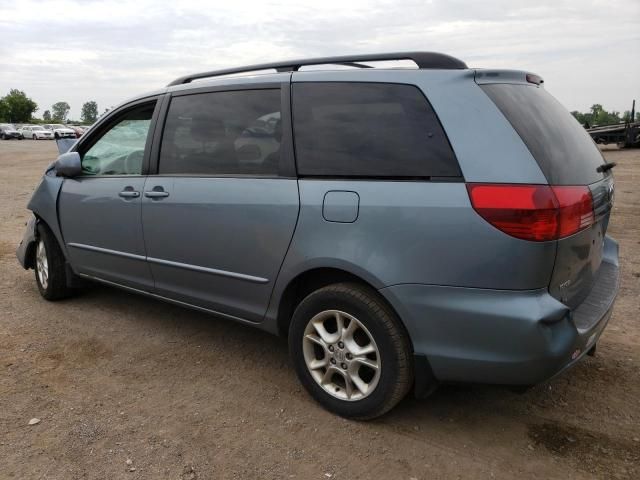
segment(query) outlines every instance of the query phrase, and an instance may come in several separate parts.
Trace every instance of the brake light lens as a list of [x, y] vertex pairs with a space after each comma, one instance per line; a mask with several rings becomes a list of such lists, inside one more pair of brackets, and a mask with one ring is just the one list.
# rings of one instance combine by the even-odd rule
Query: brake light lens
[[593, 203], [591, 193], [587, 186], [510, 185], [500, 184], [467, 184], [467, 188], [472, 205], [478, 214], [495, 227], [513, 237], [533, 241], [549, 241], [570, 236], [588, 227], [594, 223]]

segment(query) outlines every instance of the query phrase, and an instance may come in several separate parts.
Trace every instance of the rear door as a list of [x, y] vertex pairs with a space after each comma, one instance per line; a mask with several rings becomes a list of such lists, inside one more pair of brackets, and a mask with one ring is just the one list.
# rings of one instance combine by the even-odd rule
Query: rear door
[[298, 187], [294, 172], [292, 156], [288, 84], [271, 83], [224, 91], [190, 91], [174, 94], [169, 105], [159, 148], [158, 174], [149, 177], [144, 188], [142, 211], [147, 258], [155, 280], [156, 292], [161, 295], [235, 317], [257, 322], [262, 319], [277, 275], [285, 255], [296, 224], [299, 206]]
[[82, 161], [83, 175], [64, 180], [59, 198], [58, 208], [62, 233], [72, 265], [78, 273], [132, 287], [145, 290], [153, 290], [153, 282], [149, 268], [146, 262], [141, 220], [141, 200], [152, 134], [152, 127], [157, 110], [157, 99], [139, 102], [124, 109], [82, 142], [78, 148]]
[[575, 234], [558, 241], [556, 260], [549, 288], [551, 294], [572, 308], [581, 303], [589, 292], [598, 273], [602, 259], [604, 242], [613, 200], [614, 183], [611, 171], [603, 172], [604, 158], [589, 135], [567, 110], [541, 86], [526, 82], [523, 77], [523, 82], [505, 83], [481, 83], [481, 88], [492, 100], [518, 133], [534, 157], [551, 186], [587, 186], [593, 203], [594, 219], [593, 225]]

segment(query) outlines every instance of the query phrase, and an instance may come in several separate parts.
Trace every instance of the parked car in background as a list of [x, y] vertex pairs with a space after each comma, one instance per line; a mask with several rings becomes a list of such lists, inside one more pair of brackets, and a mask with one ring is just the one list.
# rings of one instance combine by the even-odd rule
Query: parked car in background
[[54, 133], [50, 130], [48, 130], [43, 127], [39, 125], [24, 125], [19, 131], [22, 137], [22, 138], [29, 139], [37, 140], [44, 139], [54, 139]]
[[77, 138], [75, 131], [68, 127], [61, 124], [44, 124], [43, 127], [53, 132], [55, 139], [64, 138]]
[[67, 128], [73, 130], [76, 135], [76, 138], [80, 138], [84, 133], [86, 131], [87, 127], [80, 126], [76, 125], [67, 125]]
[[0, 139], [4, 140], [13, 139], [21, 139], [23, 138], [13, 124], [0, 124]]
[[[34, 268], [37, 287], [46, 300], [64, 299], [87, 279], [218, 315], [288, 337], [292, 363], [302, 384], [321, 405], [347, 418], [371, 419], [388, 411], [411, 390], [418, 396], [428, 395], [442, 382], [489, 383], [525, 387], [547, 380], [593, 352], [610, 317], [618, 289], [618, 243], [606, 234], [615, 194], [611, 168], [585, 130], [545, 89], [539, 76], [516, 70], [473, 70], [457, 59], [430, 51], [303, 60], [196, 74], [177, 79], [167, 87], [135, 98], [105, 114], [91, 130], [67, 149], [59, 139], [60, 157], [47, 169], [28, 206], [33, 212], [17, 254], [23, 268]], [[391, 59], [413, 59], [418, 69], [361, 68], [335, 69], [332, 64], [352, 65]], [[325, 70], [300, 71], [301, 66], [324, 64]], [[280, 73], [250, 75], [271, 68]]]

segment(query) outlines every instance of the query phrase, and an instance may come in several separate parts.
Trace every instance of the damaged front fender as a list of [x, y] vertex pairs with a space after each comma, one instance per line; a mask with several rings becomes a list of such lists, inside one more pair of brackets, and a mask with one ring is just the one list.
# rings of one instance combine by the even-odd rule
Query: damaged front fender
[[59, 224], [57, 210], [57, 201], [64, 179], [60, 177], [57, 177], [51, 165], [47, 170], [40, 183], [34, 192], [27, 206], [34, 214], [31, 219], [27, 222], [27, 227], [23, 239], [18, 247], [16, 254], [21, 265], [26, 269], [33, 268], [32, 261], [30, 255], [37, 239], [37, 226], [38, 222], [44, 222], [49, 228], [56, 238], [61, 249], [66, 258], [66, 250]]
[[33, 250], [36, 244], [36, 230], [37, 218], [33, 214], [26, 224], [26, 230], [16, 252], [17, 257], [19, 262], [24, 269], [34, 268], [34, 259]]

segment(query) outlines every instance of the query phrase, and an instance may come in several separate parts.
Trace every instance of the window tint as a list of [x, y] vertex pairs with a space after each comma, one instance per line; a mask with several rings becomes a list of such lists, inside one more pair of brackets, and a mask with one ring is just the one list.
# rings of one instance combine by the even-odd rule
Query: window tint
[[433, 110], [418, 88], [407, 85], [368, 83], [312, 83], [302, 82], [293, 84], [293, 115], [297, 164], [300, 175], [375, 177], [407, 177], [460, 176], [460, 171], [456, 159], [443, 130]]
[[167, 115], [161, 147], [159, 169], [159, 174], [224, 175], [278, 175], [280, 162], [281, 121], [280, 112], [281, 98], [279, 89], [265, 89], [207, 93], [182, 96], [173, 98]]
[[82, 170], [84, 175], [141, 175], [145, 147], [155, 103], [155, 102], [131, 111], [120, 117], [115, 125], [111, 126], [107, 132], [85, 152], [82, 158]]
[[586, 185], [602, 179], [604, 175], [596, 170], [604, 161], [602, 155], [586, 131], [564, 107], [543, 88], [533, 86], [513, 84], [487, 84], [480, 86], [501, 111], [520, 136], [538, 163], [549, 183], [555, 185]]

